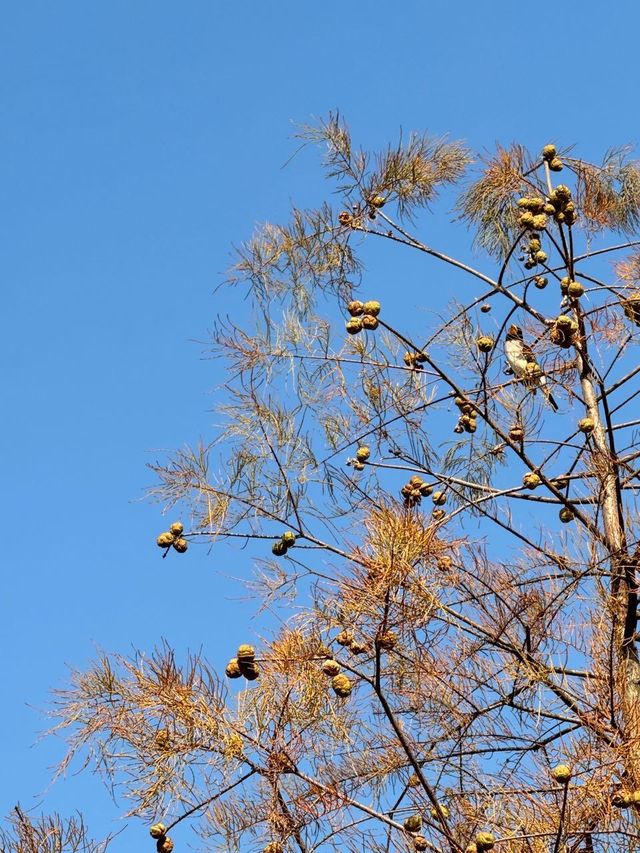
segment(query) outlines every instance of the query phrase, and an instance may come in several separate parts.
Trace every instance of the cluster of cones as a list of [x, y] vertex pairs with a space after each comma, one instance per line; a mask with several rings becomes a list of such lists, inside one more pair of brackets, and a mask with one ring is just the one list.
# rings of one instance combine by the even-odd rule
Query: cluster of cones
[[156, 541], [158, 546], [165, 549], [165, 554], [171, 546], [179, 553], [187, 552], [188, 544], [187, 540], [181, 536], [184, 529], [182, 522], [175, 522], [170, 527], [168, 531], [162, 533], [158, 536]]
[[381, 309], [380, 301], [372, 300], [364, 302], [357, 300], [353, 300], [347, 304], [347, 309], [351, 317], [346, 324], [346, 329], [349, 334], [356, 334], [364, 329], [372, 331], [376, 329], [379, 325], [378, 316]]
[[272, 547], [272, 553], [277, 556], [284, 556], [287, 552], [289, 548], [296, 544], [296, 535], [291, 531], [286, 531], [281, 537]]
[[[565, 315], [561, 315], [556, 318], [550, 330], [550, 338], [553, 344], [566, 349], [572, 346], [575, 342], [578, 331], [578, 325], [576, 321]], [[576, 281], [571, 284], [578, 284]]]
[[[467, 398], [456, 396], [454, 402], [460, 412], [459, 418], [453, 431], [459, 434], [463, 432], [474, 433], [477, 428], [477, 411]], [[493, 340], [488, 338], [491, 342], [491, 346], [493, 346]]]
[[233, 679], [243, 677], [249, 681], [253, 681], [259, 677], [259, 669], [255, 660], [255, 651], [253, 646], [247, 644], [243, 644], [239, 646], [236, 656], [229, 661], [225, 670], [226, 677]]
[[354, 470], [361, 471], [365, 469], [365, 463], [370, 457], [370, 447], [362, 445], [357, 449], [355, 459], [349, 460], [348, 464], [353, 466]]
[[545, 264], [548, 258], [546, 252], [542, 250], [540, 235], [538, 232], [530, 232], [529, 237], [529, 242], [524, 246], [525, 254], [521, 260], [524, 260], [524, 267], [528, 270], [533, 268], [539, 264]]
[[166, 835], [166, 826], [162, 823], [158, 823], [151, 826], [150, 831], [150, 836], [156, 840], [156, 848], [159, 853], [172, 853], [174, 846], [172, 839]]
[[431, 495], [433, 491], [433, 487], [429, 485], [418, 475], [414, 475], [410, 479], [401, 489], [401, 494], [404, 499], [405, 506], [412, 507], [419, 505], [423, 497]]

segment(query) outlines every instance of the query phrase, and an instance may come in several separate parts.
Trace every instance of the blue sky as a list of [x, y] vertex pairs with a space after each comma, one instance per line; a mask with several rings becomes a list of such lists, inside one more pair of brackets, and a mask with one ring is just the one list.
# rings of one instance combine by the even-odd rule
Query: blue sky
[[[552, 139], [578, 145], [584, 157], [599, 157], [610, 145], [638, 141], [637, 4], [582, 2], [540, 5], [509, 2], [302, 3], [168, 2], [163, 0], [19, 2], [0, 11], [0, 137], [4, 401], [2, 421], [4, 541], [0, 631], [4, 688], [0, 716], [3, 737], [0, 813], [5, 814], [16, 804], [85, 811], [97, 834], [118, 826], [106, 792], [86, 778], [62, 780], [43, 796], [61, 746], [50, 739], [36, 743], [49, 688], [64, 684], [68, 666], [82, 666], [99, 649], [149, 648], [163, 636], [181, 650], [203, 646], [220, 663], [253, 611], [229, 577], [249, 574], [248, 560], [242, 551], [194, 549], [183, 559], [161, 561], [153, 540], [165, 525], [157, 505], [140, 500], [152, 479], [145, 467], [169, 449], [213, 435], [212, 393], [223, 379], [219, 363], [202, 358], [203, 342], [217, 315], [229, 307], [227, 291], [215, 289], [231, 260], [231, 249], [263, 220], [285, 220], [290, 204], [318, 204], [326, 195], [315, 156], [305, 153], [282, 168], [295, 149], [292, 126], [339, 108], [362, 143], [373, 148], [395, 139], [400, 128], [452, 134], [479, 150], [516, 139], [534, 148]], [[136, 831], [115, 841], [114, 851], [130, 849]]]

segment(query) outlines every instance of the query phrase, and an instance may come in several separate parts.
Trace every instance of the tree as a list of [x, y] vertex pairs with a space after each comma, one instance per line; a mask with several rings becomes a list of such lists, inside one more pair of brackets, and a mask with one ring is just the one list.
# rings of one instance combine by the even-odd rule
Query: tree
[[[527, 853], [637, 849], [640, 800], [640, 668], [637, 649], [638, 491], [637, 345], [640, 340], [640, 255], [632, 238], [640, 222], [640, 169], [625, 149], [614, 149], [596, 166], [550, 144], [538, 155], [517, 144], [475, 161], [463, 144], [417, 134], [375, 155], [356, 148], [344, 123], [333, 115], [318, 127], [302, 129], [303, 141], [322, 144], [328, 177], [336, 183], [341, 207], [294, 212], [288, 226], [265, 225], [241, 250], [229, 283], [252, 294], [255, 328], [221, 321], [214, 340], [232, 370], [224, 404], [227, 427], [209, 446], [181, 452], [157, 468], [159, 497], [191, 516], [186, 532], [179, 522], [157, 540], [165, 555], [177, 560], [189, 542], [235, 538], [253, 548], [259, 568], [251, 586], [264, 605], [284, 607], [287, 618], [269, 641], [230, 650], [226, 676], [217, 676], [201, 654], [180, 665], [167, 644], [150, 658], [104, 656], [59, 694], [54, 713], [70, 744], [66, 763], [81, 753], [131, 797], [131, 812], [148, 821], [160, 852], [172, 850], [175, 824], [195, 820], [210, 849], [488, 851]], [[456, 272], [450, 309], [425, 336], [424, 319], [409, 311], [401, 287], [380, 296], [368, 291], [361, 259], [375, 246], [407, 252]], [[471, 226], [482, 269], [439, 251], [419, 238], [439, 194], [449, 198], [458, 184], [453, 230]]]

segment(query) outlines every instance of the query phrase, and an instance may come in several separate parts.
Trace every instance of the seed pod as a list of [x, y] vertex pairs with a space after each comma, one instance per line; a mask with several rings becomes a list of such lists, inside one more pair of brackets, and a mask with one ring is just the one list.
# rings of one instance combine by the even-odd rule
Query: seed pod
[[425, 851], [429, 849], [429, 843], [425, 836], [419, 834], [414, 836], [413, 841], [413, 846], [416, 851]]
[[567, 291], [569, 296], [573, 298], [577, 298], [581, 297], [584, 293], [584, 286], [580, 283], [576, 281], [572, 281], [568, 286]]
[[524, 431], [521, 427], [516, 425], [510, 428], [509, 433], [509, 437], [512, 441], [517, 442], [522, 441], [524, 437]]
[[350, 679], [345, 675], [341, 673], [334, 676], [332, 679], [331, 685], [336, 695], [342, 698], [348, 697], [352, 691], [353, 685]]
[[493, 848], [495, 844], [495, 838], [493, 834], [489, 832], [481, 832], [476, 835], [475, 843], [479, 853], [484, 853], [482, 852]]
[[476, 345], [480, 351], [486, 353], [490, 352], [493, 348], [494, 344], [494, 340], [489, 336], [484, 335], [476, 338]]
[[157, 839], [166, 835], [167, 830], [165, 825], [161, 822], [151, 826], [149, 831], [152, 838]]
[[357, 317], [363, 314], [364, 310], [364, 302], [357, 300], [353, 300], [348, 303], [347, 308], [349, 314], [353, 317]]
[[555, 156], [549, 163], [549, 169], [552, 171], [557, 172], [561, 171], [563, 167], [563, 163], [561, 159]]
[[263, 853], [284, 853], [284, 848], [283, 844], [277, 841], [270, 841], [263, 849]]
[[446, 571], [450, 570], [453, 566], [453, 561], [452, 557], [447, 555], [443, 555], [438, 558], [437, 563], [437, 568], [442, 571]]
[[481, 307], [480, 309], [482, 313], [489, 313], [491, 310], [491, 305], [487, 303], [484, 303]]
[[559, 513], [559, 518], [562, 523], [570, 523], [575, 518], [575, 514], [571, 509], [567, 507], [563, 507]]
[[277, 540], [272, 546], [272, 553], [276, 556], [284, 556], [287, 551], [287, 545], [281, 540]]
[[454, 433], [459, 434], [463, 433], [465, 431], [462, 425], [458, 422], [454, 428], [454, 430], [453, 428]]
[[546, 262], [548, 257], [546, 252], [542, 251], [536, 251], [534, 257], [537, 263], [542, 264]]
[[433, 491], [433, 487], [423, 481], [418, 487], [421, 497], [428, 497]]
[[477, 846], [475, 842], [471, 842], [465, 849], [465, 853], [478, 853], [478, 850]]
[[258, 678], [260, 673], [257, 664], [253, 661], [242, 661], [238, 661], [242, 676], [249, 681], [252, 681]]
[[543, 213], [534, 215], [532, 224], [536, 230], [544, 230], [547, 225], [547, 216]]
[[611, 800], [612, 805], [618, 808], [628, 808], [634, 801], [633, 793], [621, 790], [613, 793]]
[[325, 675], [333, 677], [340, 673], [341, 669], [340, 664], [335, 660], [331, 658], [326, 659], [322, 665], [322, 671]]
[[547, 277], [543, 276], [536, 276], [534, 280], [534, 284], [536, 288], [540, 289], [544, 289], [547, 285], [548, 281]]
[[519, 220], [519, 224], [525, 228], [534, 226], [534, 215], [530, 211], [526, 211], [520, 215]]
[[446, 511], [440, 508], [437, 508], [432, 511], [432, 517], [435, 522], [438, 522], [442, 520], [446, 517]]
[[532, 490], [538, 487], [542, 482], [540, 477], [537, 473], [533, 472], [529, 472], [524, 475], [522, 479], [524, 487], [528, 489]]
[[397, 644], [398, 638], [395, 632], [389, 630], [384, 632], [377, 637], [377, 644], [381, 649], [386, 650], [392, 650]]
[[362, 331], [363, 327], [363, 322], [362, 318], [358, 317], [353, 317], [347, 321], [345, 328], [348, 333], [354, 335]]
[[555, 189], [554, 192], [558, 199], [560, 199], [565, 202], [569, 200], [571, 196], [571, 190], [566, 185], [558, 184]]
[[560, 211], [560, 212], [556, 213], [554, 218], [557, 223], [561, 224], [565, 222], [566, 217], [564, 213]]
[[430, 809], [430, 813], [433, 818], [437, 818], [440, 816], [444, 818], [448, 818], [450, 813], [448, 808], [444, 805], [438, 805], [437, 807], [433, 807]]
[[338, 634], [335, 639], [337, 643], [343, 646], [350, 646], [354, 640], [354, 636], [352, 632], [345, 629]]
[[441, 506], [445, 504], [447, 499], [445, 491], [435, 491], [432, 496], [433, 503], [437, 506]]
[[571, 346], [572, 341], [570, 336], [562, 329], [555, 326], [550, 330], [550, 339], [552, 343], [566, 349]]
[[288, 548], [293, 546], [296, 542], [296, 538], [295, 534], [291, 531], [286, 531], [281, 537], [282, 543]]
[[176, 537], [180, 537], [183, 532], [184, 528], [182, 522], [176, 522], [170, 525], [169, 531], [172, 535]]
[[411, 787], [417, 787], [421, 784], [418, 776], [416, 773], [412, 773], [409, 778], [407, 784]]
[[355, 655], [365, 654], [370, 651], [370, 647], [366, 643], [354, 641], [349, 647], [350, 652]]
[[357, 449], [356, 454], [356, 458], [360, 461], [367, 461], [370, 457], [370, 448], [366, 446], [362, 446]]
[[562, 784], [567, 784], [570, 780], [572, 776], [571, 768], [565, 764], [559, 764], [552, 769], [550, 775], [556, 781]]
[[226, 676], [231, 679], [235, 679], [240, 677], [242, 673], [237, 658], [232, 658], [228, 663], [226, 667], [225, 672]]
[[377, 317], [369, 314], [364, 314], [362, 318], [362, 324], [363, 328], [372, 331], [378, 328], [379, 324]]
[[551, 144], [548, 144], [543, 147], [542, 152], [543, 159], [549, 161], [553, 160], [556, 156], [557, 151], [555, 145]]
[[162, 729], [158, 730], [154, 738], [156, 747], [161, 750], [167, 750], [170, 745], [170, 734], [167, 728]]
[[594, 429], [595, 424], [591, 417], [583, 417], [578, 423], [578, 427], [580, 431], [586, 434], [590, 434]]
[[162, 533], [158, 536], [156, 541], [158, 546], [162, 548], [168, 547], [172, 545], [174, 541], [174, 537], [171, 533], [167, 531]]
[[243, 644], [239, 646], [236, 657], [239, 663], [252, 662], [255, 660], [255, 650], [253, 646], [248, 644]]
[[347, 211], [343, 211], [338, 215], [338, 219], [341, 225], [350, 225], [353, 219], [352, 214]]
[[407, 832], [415, 833], [419, 832], [422, 827], [422, 816], [419, 814], [415, 814], [410, 816], [405, 820], [403, 824], [404, 828]]
[[544, 205], [543, 212], [548, 215], [551, 216], [555, 214], [556, 210], [553, 204], [549, 203], [548, 203]]
[[353, 466], [354, 470], [359, 471], [363, 471], [365, 467], [364, 463], [357, 460], [353, 462]]
[[632, 292], [626, 299], [621, 301], [625, 316], [636, 325], [640, 327], [640, 290]]
[[554, 322], [556, 326], [565, 329], [573, 329], [576, 325], [574, 320], [566, 315], [559, 315]]
[[534, 253], [541, 250], [541, 243], [538, 237], [534, 238], [531, 238], [529, 242], [528, 249], [530, 252]]
[[172, 853], [174, 847], [174, 843], [172, 839], [168, 836], [163, 836], [157, 840], [156, 849], [158, 853]]
[[173, 546], [175, 550], [179, 553], [185, 553], [188, 549], [188, 544], [187, 540], [183, 538], [179, 538], [173, 542]]
[[370, 201], [371, 205], [376, 208], [380, 208], [384, 205], [386, 201], [386, 197], [379, 195], [374, 195]]
[[364, 303], [363, 310], [366, 315], [376, 316], [380, 313], [381, 307], [381, 303], [375, 300], [371, 300]]

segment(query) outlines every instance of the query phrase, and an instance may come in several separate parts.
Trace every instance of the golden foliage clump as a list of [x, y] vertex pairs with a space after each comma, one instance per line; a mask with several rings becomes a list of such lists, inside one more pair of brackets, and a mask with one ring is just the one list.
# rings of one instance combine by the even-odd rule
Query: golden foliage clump
[[382, 590], [401, 586], [413, 577], [419, 568], [433, 565], [439, 557], [451, 550], [451, 545], [438, 537], [434, 526], [422, 514], [410, 512], [394, 503], [382, 503], [368, 510], [361, 522], [362, 544], [353, 550], [353, 555], [367, 573], [367, 587], [374, 597]]
[[[212, 767], [223, 767], [229, 731], [223, 688], [216, 675], [199, 656], [191, 656], [184, 667], [177, 664], [173, 651], [164, 645], [148, 657], [101, 656], [86, 672], [75, 672], [70, 688], [57, 691], [51, 715], [57, 721], [52, 730], [66, 734], [69, 750], [59, 769], [63, 771], [76, 755], [84, 755], [86, 761], [94, 760], [100, 772], [113, 782], [118, 778], [136, 804], [131, 812], [146, 816], [161, 812], [166, 800], [188, 798], [187, 780], [189, 767], [206, 755]], [[129, 769], [124, 781], [116, 774], [124, 761]]]
[[360, 195], [360, 204], [371, 209], [374, 216], [377, 209], [395, 202], [400, 216], [410, 219], [415, 211], [433, 201], [441, 188], [458, 180], [472, 161], [471, 153], [462, 142], [432, 137], [427, 134], [412, 133], [408, 139], [377, 153], [371, 154], [355, 147], [348, 129], [338, 114], [330, 114], [327, 120], [314, 127], [306, 126], [301, 128], [299, 135], [304, 141], [325, 144], [324, 161], [328, 176], [338, 181], [340, 190], [348, 196], [355, 191]]
[[261, 702], [265, 703], [274, 702], [273, 707], [282, 707], [284, 718], [297, 724], [320, 715], [327, 700], [327, 691], [325, 681], [321, 674], [321, 668], [329, 651], [322, 641], [319, 630], [312, 625], [286, 625], [265, 649], [262, 656]]
[[640, 167], [638, 162], [629, 159], [630, 148], [623, 148], [610, 149], [605, 156], [601, 165], [594, 165], [578, 159], [571, 160], [570, 164], [577, 176], [577, 203], [589, 229], [595, 231], [605, 229], [630, 234], [634, 233], [640, 223]]
[[458, 208], [461, 218], [477, 229], [476, 243], [493, 255], [505, 256], [511, 249], [518, 226], [519, 211], [514, 205], [514, 197], [527, 188], [522, 176], [531, 167], [531, 159], [527, 151], [523, 146], [515, 144], [507, 148], [498, 147], [494, 156], [485, 160], [481, 177], [470, 185], [459, 199]]
[[457, 182], [472, 161], [470, 153], [462, 143], [456, 141], [450, 142], [445, 139], [433, 139], [424, 134], [412, 134], [406, 143], [388, 149], [377, 157], [376, 168], [368, 178], [368, 185], [386, 194], [386, 202], [397, 201], [398, 211], [401, 217], [410, 217], [415, 209], [426, 206], [434, 200], [440, 187]]

